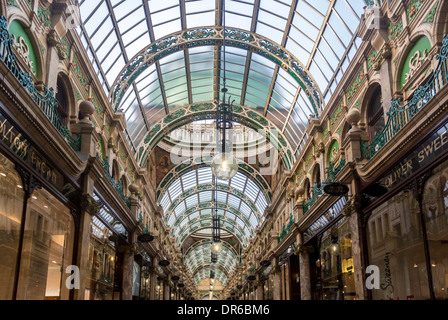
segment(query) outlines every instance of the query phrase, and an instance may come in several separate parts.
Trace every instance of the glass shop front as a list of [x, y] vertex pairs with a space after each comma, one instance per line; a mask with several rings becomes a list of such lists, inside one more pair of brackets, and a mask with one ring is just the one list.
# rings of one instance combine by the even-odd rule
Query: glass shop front
[[5, 115], [0, 107], [0, 292], [0, 300], [9, 300], [13, 299], [22, 300], [66, 300], [70, 298], [70, 291], [66, 284], [66, 279], [72, 272], [66, 273], [66, 268], [74, 263], [73, 256], [75, 227], [74, 218], [67, 204], [69, 200], [54, 196], [61, 191], [66, 184], [61, 174], [50, 163], [16, 127]]
[[356, 297], [354, 281], [354, 277], [351, 232], [347, 217], [341, 215], [342, 209], [346, 203], [346, 197], [341, 197], [335, 202], [312, 224], [307, 229], [303, 234], [303, 246], [309, 248], [310, 273], [312, 298], [314, 300], [354, 300]]
[[[379, 266], [380, 283], [377, 289], [368, 290], [369, 298], [376, 300], [407, 300], [448, 299], [448, 186], [448, 124], [445, 124], [421, 143], [401, 161], [374, 184], [388, 188], [384, 195], [376, 198], [371, 197], [372, 203], [363, 211], [367, 216], [366, 235], [368, 264]], [[369, 191], [367, 186], [365, 193]]]

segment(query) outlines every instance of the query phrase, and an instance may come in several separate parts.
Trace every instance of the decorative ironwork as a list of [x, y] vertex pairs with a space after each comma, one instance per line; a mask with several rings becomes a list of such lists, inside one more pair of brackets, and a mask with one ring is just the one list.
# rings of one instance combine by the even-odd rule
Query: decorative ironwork
[[236, 29], [226, 29], [222, 35], [222, 27], [204, 27], [197, 29], [192, 29], [178, 32], [170, 35], [156, 42], [151, 44], [139, 52], [123, 69], [112, 86], [110, 97], [111, 101], [114, 105], [117, 111], [121, 101], [131, 84], [141, 73], [155, 62], [172, 53], [181, 50], [184, 46], [188, 48], [206, 45], [213, 45], [219, 43], [223, 44], [223, 38], [226, 39], [224, 44], [248, 50], [252, 50], [282, 66], [286, 67], [287, 72], [291, 74], [299, 83], [302, 88], [306, 91], [311, 104], [317, 116], [320, 110], [321, 94], [314, 80], [310, 74], [306, 72], [306, 68], [287, 51], [270, 40], [259, 35]]
[[131, 206], [131, 197], [126, 197], [123, 192], [123, 184], [121, 180], [117, 183], [110, 173], [110, 166], [109, 162], [108, 157], [105, 157], [103, 161], [97, 153], [96, 157], [101, 164], [105, 172], [105, 175], [107, 179], [122, 200], [129, 209]]
[[67, 142], [74, 151], [80, 151], [81, 145], [81, 135], [77, 133], [76, 138], [73, 138], [67, 127], [62, 122], [57, 112], [58, 103], [55, 98], [55, 94], [52, 88], [48, 89], [47, 87], [42, 88], [43, 93], [39, 92], [35, 87], [30, 73], [25, 73], [20, 67], [12, 48], [13, 48], [14, 42], [7, 29], [8, 24], [6, 19], [4, 16], [0, 16], [0, 58], [16, 78], [22, 86], [29, 94], [33, 100], [47, 117]]
[[288, 222], [284, 224], [282, 228], [282, 232], [278, 234], [277, 239], [279, 244], [286, 236], [288, 235], [295, 223], [295, 219], [292, 213], [291, 212]]
[[401, 99], [392, 99], [390, 109], [387, 114], [388, 118], [385, 126], [382, 131], [375, 135], [370, 144], [366, 144], [366, 141], [361, 141], [361, 154], [363, 159], [370, 159], [382, 148], [430, 101], [448, 82], [448, 70], [446, 65], [448, 57], [448, 34], [443, 39], [441, 48], [435, 59], [439, 61], [434, 71], [426, 82], [418, 87], [413, 93], [412, 98], [402, 105], [400, 105]]

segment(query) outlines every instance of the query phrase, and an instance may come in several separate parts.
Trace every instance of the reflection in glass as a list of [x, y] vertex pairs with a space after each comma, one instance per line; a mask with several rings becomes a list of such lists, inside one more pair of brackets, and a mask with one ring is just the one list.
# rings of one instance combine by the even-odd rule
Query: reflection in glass
[[69, 297], [69, 291], [65, 284], [65, 271], [66, 267], [72, 264], [72, 254], [74, 230], [74, 222], [69, 209], [60, 202], [44, 189], [36, 189], [28, 202], [23, 242], [17, 298], [29, 300], [67, 300]]
[[426, 181], [423, 198], [423, 212], [425, 217], [428, 240], [430, 259], [430, 264], [431, 268], [434, 292], [436, 299], [448, 299], [447, 286], [448, 288], [448, 196], [448, 161], [434, 169], [431, 177]]
[[429, 299], [429, 294], [427, 274], [420, 221], [418, 203], [410, 192], [401, 192], [375, 209], [373, 211], [368, 221], [367, 232], [369, 264], [378, 266], [380, 273], [380, 289], [372, 289], [372, 298], [376, 300], [383, 299], [405, 300], [418, 299]]
[[354, 300], [356, 296], [353, 269], [353, 259], [351, 234], [348, 220], [343, 218], [330, 230], [326, 231], [322, 236], [320, 251], [320, 261], [317, 263], [321, 270], [322, 292], [322, 300]]
[[12, 299], [17, 258], [22, 217], [24, 194], [21, 184], [21, 180], [14, 168], [14, 164], [0, 154], [0, 258], [0, 300], [7, 300]]

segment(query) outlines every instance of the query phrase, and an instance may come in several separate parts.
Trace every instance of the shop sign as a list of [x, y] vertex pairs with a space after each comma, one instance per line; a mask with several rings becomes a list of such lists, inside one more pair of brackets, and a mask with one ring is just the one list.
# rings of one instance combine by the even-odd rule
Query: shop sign
[[448, 150], [448, 124], [446, 124], [420, 146], [417, 148], [402, 161], [393, 168], [385, 177], [381, 179], [381, 184], [389, 188], [406, 178], [419, 169], [426, 166], [442, 154]]
[[62, 175], [49, 164], [48, 162], [16, 128], [0, 113], [0, 141], [10, 149], [14, 154], [32, 167], [38, 174], [42, 178], [49, 182], [60, 190], [62, 189], [64, 180]]
[[334, 196], [340, 196], [344, 195], [348, 193], [349, 189], [345, 184], [338, 182], [331, 182], [333, 183], [329, 183], [324, 186], [324, 192], [327, 194]]

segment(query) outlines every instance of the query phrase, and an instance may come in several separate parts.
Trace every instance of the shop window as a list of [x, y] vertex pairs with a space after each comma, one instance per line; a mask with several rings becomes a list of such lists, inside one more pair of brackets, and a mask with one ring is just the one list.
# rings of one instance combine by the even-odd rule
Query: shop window
[[116, 259], [115, 243], [109, 239], [113, 234], [111, 230], [106, 227], [97, 217], [93, 217], [91, 223], [90, 247], [89, 254], [89, 267], [86, 285], [86, 292], [89, 292], [85, 296], [85, 300], [112, 300], [113, 296], [113, 286], [115, 277]]
[[29, 300], [67, 300], [69, 297], [69, 289], [65, 285], [65, 281], [67, 274], [65, 273], [66, 267], [72, 264], [72, 254], [74, 230], [74, 222], [69, 209], [44, 189], [36, 189], [28, 202], [22, 251], [17, 298]]
[[56, 102], [57, 100], [57, 114], [60, 120], [63, 125], [67, 125], [68, 112], [69, 108], [69, 102], [67, 92], [62, 80], [60, 76], [57, 79]]
[[382, 99], [381, 88], [379, 85], [375, 90], [369, 102], [368, 107], [368, 125], [371, 141], [377, 134], [381, 133], [385, 125], [384, 111], [382, 105]]
[[448, 299], [448, 207], [448, 161], [433, 170], [431, 177], [429, 177], [425, 185], [423, 200], [423, 208], [425, 219], [428, 240], [430, 263], [430, 268], [432, 275], [434, 294], [436, 299]]
[[0, 300], [9, 300], [13, 298], [14, 281], [20, 234], [20, 227], [22, 220], [24, 193], [21, 183], [20, 177], [14, 168], [14, 164], [0, 154]]
[[371, 290], [373, 300], [388, 300], [429, 299], [429, 288], [420, 220], [419, 204], [410, 191], [402, 191], [372, 211], [367, 224], [367, 232], [369, 265], [374, 265], [378, 267], [380, 272], [380, 288]]
[[353, 266], [352, 242], [349, 224], [347, 220], [343, 218], [331, 229], [323, 233], [320, 248], [320, 259], [318, 264], [321, 274], [320, 276], [322, 289], [322, 294], [321, 296], [323, 300], [354, 300], [356, 296], [354, 280]]

